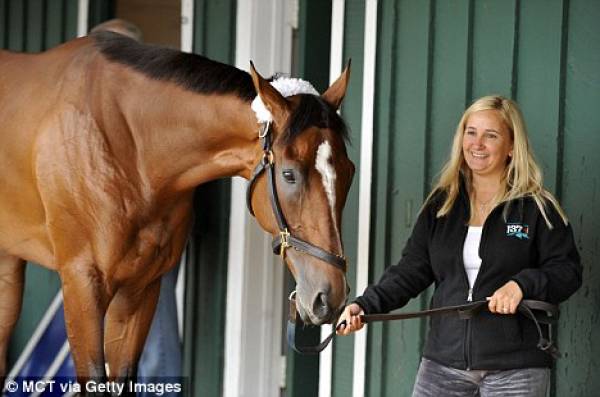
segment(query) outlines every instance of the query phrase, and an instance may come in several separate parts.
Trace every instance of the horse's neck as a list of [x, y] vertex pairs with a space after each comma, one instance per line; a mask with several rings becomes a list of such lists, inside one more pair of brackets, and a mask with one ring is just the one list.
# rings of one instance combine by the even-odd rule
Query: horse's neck
[[221, 95], [206, 95], [187, 91], [171, 83], [156, 82], [157, 86], [155, 90], [145, 87], [146, 95], [154, 95], [140, 104], [139, 92], [118, 100], [136, 146], [137, 161], [153, 190], [176, 192], [189, 191], [199, 184], [219, 178], [238, 175], [248, 178], [253, 164], [259, 156], [260, 150], [258, 143], [258, 127], [255, 116], [248, 102], [242, 100], [233, 94]]

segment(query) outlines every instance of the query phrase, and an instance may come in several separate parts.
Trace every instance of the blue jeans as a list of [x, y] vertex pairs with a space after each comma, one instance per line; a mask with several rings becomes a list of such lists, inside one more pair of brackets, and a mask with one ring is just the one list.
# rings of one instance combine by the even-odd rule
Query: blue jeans
[[454, 397], [465, 396], [496, 397], [546, 397], [549, 388], [550, 368], [529, 368], [510, 370], [461, 370], [441, 365], [430, 360], [423, 358], [418, 371], [413, 391], [413, 397], [431, 397], [450, 396]]

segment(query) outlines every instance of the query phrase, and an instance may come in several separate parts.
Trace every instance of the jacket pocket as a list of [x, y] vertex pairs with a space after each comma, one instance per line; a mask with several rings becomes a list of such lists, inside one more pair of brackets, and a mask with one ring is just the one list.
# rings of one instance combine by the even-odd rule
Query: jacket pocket
[[430, 328], [425, 347], [425, 355], [439, 362], [455, 365], [459, 365], [464, 355], [464, 340], [466, 321], [460, 319], [454, 313], [432, 316], [430, 319]]
[[510, 353], [522, 349], [522, 330], [518, 316], [510, 315], [500, 315], [484, 312], [472, 318], [472, 347], [477, 356], [481, 358], [488, 358], [500, 354]]
[[523, 338], [521, 323], [518, 315], [501, 315], [503, 331], [508, 345], [512, 345], [515, 344], [519, 346], [521, 345]]

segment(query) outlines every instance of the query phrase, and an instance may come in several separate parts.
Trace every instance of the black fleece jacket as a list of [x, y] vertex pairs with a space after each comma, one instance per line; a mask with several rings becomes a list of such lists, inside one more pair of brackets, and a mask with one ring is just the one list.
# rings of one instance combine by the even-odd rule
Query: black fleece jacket
[[[533, 299], [556, 303], [564, 301], [581, 286], [582, 268], [570, 225], [565, 225], [553, 205], [549, 202], [545, 209], [553, 228], [550, 229], [533, 199], [525, 197], [496, 207], [489, 215], [483, 227], [479, 252], [482, 263], [472, 291], [472, 301], [484, 300], [510, 280], [516, 281], [523, 291], [524, 299]], [[470, 214], [468, 196], [463, 188], [449, 215], [437, 218], [436, 213], [443, 201], [443, 194], [438, 194], [428, 202], [420, 214], [398, 264], [388, 267], [378, 283], [367, 288], [362, 296], [355, 300], [366, 313], [384, 313], [401, 307], [433, 283], [435, 288], [431, 303], [432, 308], [466, 303], [470, 292], [462, 255]], [[432, 316], [424, 353], [426, 358], [454, 368], [492, 370], [534, 367], [551, 367], [552, 357], [537, 348], [538, 336], [534, 323], [521, 315], [498, 315], [484, 311], [468, 320], [462, 320], [455, 314]], [[505, 220], [503, 214], [505, 204], [509, 209]]]

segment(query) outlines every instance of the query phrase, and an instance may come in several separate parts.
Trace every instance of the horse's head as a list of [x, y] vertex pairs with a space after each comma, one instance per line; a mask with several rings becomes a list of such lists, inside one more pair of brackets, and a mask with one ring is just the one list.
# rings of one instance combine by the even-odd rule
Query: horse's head
[[305, 322], [316, 324], [334, 321], [345, 304], [348, 290], [345, 274], [345, 261], [340, 231], [342, 212], [354, 173], [354, 165], [348, 158], [345, 143], [347, 136], [345, 125], [337, 112], [346, 91], [349, 75], [349, 66], [323, 95], [299, 94], [285, 97], [267, 81], [262, 78], [252, 66], [251, 75], [258, 95], [271, 115], [272, 122], [268, 124], [269, 134], [266, 138], [271, 141], [257, 169], [267, 169], [254, 179], [249, 190], [249, 205], [261, 226], [274, 235], [274, 246], [290, 244], [283, 255], [287, 264], [297, 283], [296, 298], [298, 311]]

